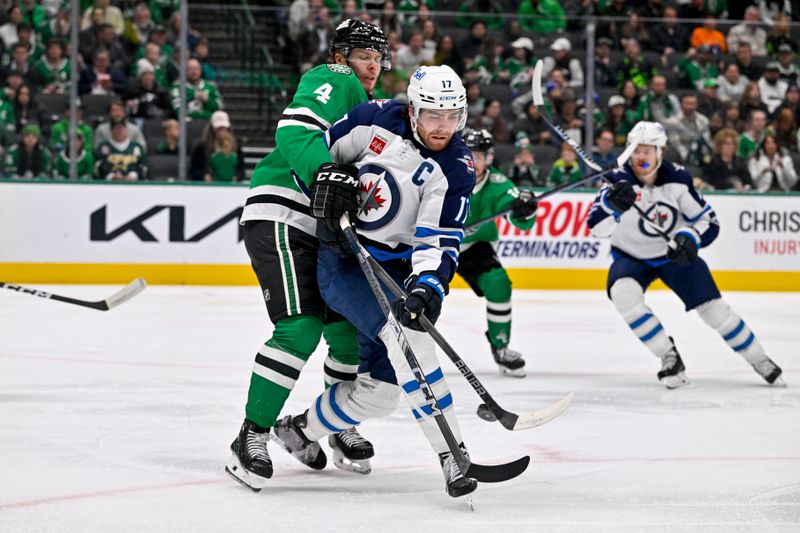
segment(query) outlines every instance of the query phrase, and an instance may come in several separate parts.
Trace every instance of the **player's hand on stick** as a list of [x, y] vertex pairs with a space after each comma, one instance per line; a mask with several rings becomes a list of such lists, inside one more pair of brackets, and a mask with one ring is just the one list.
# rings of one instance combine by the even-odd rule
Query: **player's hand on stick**
[[357, 213], [359, 187], [358, 170], [355, 166], [333, 163], [323, 163], [314, 174], [314, 182], [312, 188], [312, 198], [311, 202], [312, 216], [323, 222], [328, 230], [333, 233], [340, 232], [339, 220], [344, 213], [348, 213], [353, 221]]
[[623, 213], [628, 210], [634, 205], [636, 198], [636, 194], [631, 184], [626, 181], [618, 181], [611, 186], [606, 194], [606, 202], [613, 210], [619, 213]]
[[689, 235], [682, 233], [677, 233], [668, 244], [667, 257], [676, 263], [681, 266], [687, 266], [694, 262], [698, 257], [698, 247], [694, 239]]
[[406, 282], [408, 293], [405, 299], [401, 298], [396, 300], [392, 304], [392, 311], [403, 326], [419, 331], [425, 331], [419, 322], [419, 314], [423, 314], [434, 324], [441, 313], [441, 308], [444, 295], [444, 289], [440, 280], [432, 274], [424, 274], [419, 277], [413, 276]]
[[537, 211], [538, 202], [535, 196], [531, 191], [525, 190], [521, 190], [518, 197], [513, 200], [510, 206], [512, 210], [513, 217], [523, 220], [528, 220], [534, 217]]

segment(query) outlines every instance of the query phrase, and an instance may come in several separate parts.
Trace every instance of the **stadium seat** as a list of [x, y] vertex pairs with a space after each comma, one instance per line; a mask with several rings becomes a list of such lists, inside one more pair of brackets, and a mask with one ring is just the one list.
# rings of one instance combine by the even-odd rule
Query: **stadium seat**
[[109, 108], [112, 101], [116, 99], [116, 97], [111, 95], [90, 95], [92, 94], [83, 96], [81, 100], [83, 105], [84, 121], [90, 124], [96, 123], [108, 116]]
[[36, 102], [39, 104], [43, 117], [55, 121], [59, 120], [63, 115], [66, 107], [69, 101], [69, 96], [65, 94], [43, 94], [45, 93], [36, 95]]
[[178, 156], [173, 154], [153, 154], [148, 156], [149, 180], [164, 181], [170, 179], [177, 179], [178, 173]]
[[513, 163], [514, 155], [514, 145], [509, 143], [496, 143], [494, 146], [494, 166], [500, 168], [506, 168]]
[[543, 145], [532, 145], [535, 160], [538, 165], [543, 166], [547, 164], [550, 165], [560, 157], [560, 149], [552, 145], [547, 144]]
[[202, 140], [203, 133], [208, 121], [196, 119], [186, 122], [187, 145], [190, 149]]

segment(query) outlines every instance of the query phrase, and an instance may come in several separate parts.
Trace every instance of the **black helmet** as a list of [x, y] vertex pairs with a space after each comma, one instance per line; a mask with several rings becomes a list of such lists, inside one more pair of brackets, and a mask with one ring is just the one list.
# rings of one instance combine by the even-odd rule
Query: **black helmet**
[[472, 129], [465, 129], [461, 136], [467, 146], [474, 152], [489, 152], [493, 150], [493, 140], [491, 134], [485, 129], [478, 130]]
[[341, 51], [346, 60], [353, 48], [363, 48], [381, 53], [381, 67], [385, 70], [391, 70], [391, 56], [388, 45], [388, 41], [383, 31], [377, 26], [355, 19], [347, 19], [340, 23], [336, 30], [333, 40], [330, 45], [330, 53], [333, 58], [336, 51]]

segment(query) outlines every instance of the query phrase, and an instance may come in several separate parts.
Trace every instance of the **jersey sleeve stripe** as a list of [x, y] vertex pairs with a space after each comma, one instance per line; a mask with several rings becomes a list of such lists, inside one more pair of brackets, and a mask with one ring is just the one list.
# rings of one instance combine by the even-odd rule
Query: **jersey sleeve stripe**
[[319, 125], [321, 129], [328, 129], [331, 127], [331, 123], [324, 119], [307, 107], [303, 107], [299, 108], [286, 108], [282, 114], [282, 118], [293, 118], [299, 120], [301, 116], [308, 120], [310, 120]]
[[303, 120], [296, 120], [295, 118], [289, 119], [283, 119], [278, 122], [277, 129], [284, 127], [291, 126], [298, 126], [303, 127], [310, 130], [314, 130], [325, 131], [319, 125], [303, 117], [299, 117]]

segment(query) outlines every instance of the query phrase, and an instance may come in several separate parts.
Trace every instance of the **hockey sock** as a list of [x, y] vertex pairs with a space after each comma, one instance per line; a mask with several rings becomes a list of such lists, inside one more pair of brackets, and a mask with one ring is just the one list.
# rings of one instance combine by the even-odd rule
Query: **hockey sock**
[[[387, 346], [389, 358], [413, 414], [433, 449], [439, 454], [450, 450], [432, 414], [433, 412], [410, 368], [400, 346], [387, 325], [380, 333], [380, 338]], [[431, 337], [426, 333], [403, 328], [404, 332], [431, 389], [438, 400], [438, 404], [450, 427], [457, 442], [462, 442], [459, 424], [454, 412], [452, 395], [436, 356], [435, 345]]]
[[699, 305], [696, 309], [701, 318], [712, 328], [716, 330], [730, 347], [752, 365], [762, 360], [766, 357], [762, 346], [744, 320], [731, 309], [720, 297]]
[[246, 406], [246, 418], [264, 428], [270, 428], [274, 425], [281, 410], [296, 382], [306, 362], [318, 344], [322, 333], [322, 322], [318, 317], [307, 315], [298, 315], [281, 319], [276, 323], [272, 338], [265, 343], [256, 355]]
[[357, 425], [364, 420], [388, 415], [395, 409], [400, 395], [399, 386], [374, 379], [367, 374], [361, 374], [353, 381], [346, 381], [333, 384], [313, 401], [306, 414], [306, 427], [302, 430], [309, 440], [318, 440], [324, 436], [342, 431]]
[[644, 302], [644, 291], [637, 281], [631, 278], [621, 278], [614, 283], [609, 292], [613, 303], [620, 314], [634, 333], [658, 358], [672, 350], [673, 345], [660, 322], [653, 312]]
[[325, 388], [342, 381], [355, 381], [359, 363], [359, 348], [356, 339], [356, 329], [349, 321], [336, 321], [324, 325], [322, 332], [329, 347], [328, 353], [324, 365], [324, 374]]
[[486, 335], [491, 345], [496, 348], [503, 348], [508, 346], [510, 340], [511, 326], [511, 282], [505, 270], [501, 268], [495, 268], [481, 274], [478, 278], [478, 284], [487, 301], [487, 322], [488, 326]]

